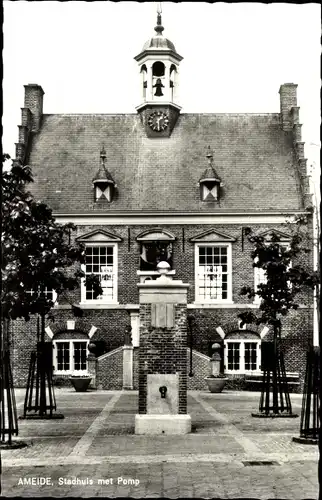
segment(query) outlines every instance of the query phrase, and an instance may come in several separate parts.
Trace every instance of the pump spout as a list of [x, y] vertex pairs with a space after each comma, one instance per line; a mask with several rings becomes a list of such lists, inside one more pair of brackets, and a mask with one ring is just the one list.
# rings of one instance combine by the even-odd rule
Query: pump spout
[[159, 389], [159, 390], [161, 394], [161, 398], [165, 398], [166, 397], [167, 387], [165, 386], [161, 386]]

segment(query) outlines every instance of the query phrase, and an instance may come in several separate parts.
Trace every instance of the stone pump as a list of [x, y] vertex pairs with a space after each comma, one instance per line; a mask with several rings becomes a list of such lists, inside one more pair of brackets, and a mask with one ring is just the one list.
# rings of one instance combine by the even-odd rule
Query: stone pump
[[155, 280], [138, 284], [139, 292], [140, 314], [139, 380], [139, 412], [135, 418], [135, 434], [183, 434], [191, 432], [191, 417], [187, 413], [187, 292], [189, 285], [179, 280], [173, 280], [167, 275], [170, 269], [168, 262], [160, 262], [157, 267], [160, 276]]

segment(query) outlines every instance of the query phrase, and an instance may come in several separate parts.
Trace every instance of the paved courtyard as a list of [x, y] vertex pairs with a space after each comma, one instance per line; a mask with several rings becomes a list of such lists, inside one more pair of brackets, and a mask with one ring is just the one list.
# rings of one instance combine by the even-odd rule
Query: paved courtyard
[[[55, 391], [58, 411], [64, 414], [64, 420], [43, 421], [19, 420], [19, 439], [28, 443], [27, 448], [2, 451], [2, 471], [1, 480], [3, 496], [34, 497], [78, 497], [187, 498], [254, 499], [317, 500], [319, 491], [317, 474], [318, 462], [318, 447], [313, 445], [303, 445], [292, 442], [292, 436], [299, 436], [299, 418], [287, 419], [260, 419], [251, 417], [251, 411], [258, 411], [259, 393], [225, 391], [221, 395], [191, 390], [188, 394], [188, 411], [192, 419], [193, 433], [183, 436], [164, 435], [151, 437], [134, 435], [134, 416], [137, 411], [137, 391], [95, 391], [77, 394], [73, 389], [57, 388]], [[20, 389], [16, 391], [18, 413], [22, 414], [24, 391]], [[300, 413], [301, 395], [293, 394], [292, 399], [294, 413]]]

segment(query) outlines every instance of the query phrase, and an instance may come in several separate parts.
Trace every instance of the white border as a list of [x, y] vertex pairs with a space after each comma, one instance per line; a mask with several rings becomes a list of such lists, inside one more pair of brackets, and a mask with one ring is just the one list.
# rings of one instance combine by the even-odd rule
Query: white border
[[[86, 342], [86, 350], [88, 349], [89, 339], [80, 339], [74, 338], [76, 339], [58, 339], [52, 341], [53, 347], [53, 375], [71, 375], [75, 374], [80, 375], [88, 375], [88, 368], [87, 355], [86, 358], [86, 370], [74, 370], [74, 347], [73, 342]], [[57, 370], [57, 343], [68, 342], [70, 345], [69, 353], [70, 355], [70, 370]]]
[[[85, 247], [102, 246], [109, 247], [113, 247], [113, 269], [114, 267], [113, 276], [113, 294], [114, 298], [111, 300], [106, 300], [106, 298], [102, 300], [96, 299], [92, 300], [86, 299], [86, 295], [85, 278], [81, 278], [81, 300], [79, 304], [80, 306], [85, 305], [100, 305], [109, 304], [118, 305], [118, 247], [117, 243], [111, 242], [106, 242], [88, 241], [85, 243]], [[86, 264], [82, 264], [81, 269], [85, 272], [86, 268]]]
[[[195, 277], [194, 281], [195, 291], [195, 304], [226, 304], [228, 303], [233, 304], [232, 295], [232, 244], [225, 242], [219, 242], [201, 242], [195, 243]], [[199, 246], [214, 247], [227, 247], [227, 267], [228, 265], [227, 274], [227, 299], [215, 299], [201, 300], [198, 293], [198, 277], [199, 255]]]
[[[262, 373], [260, 368], [261, 364], [261, 339], [252, 339], [237, 338], [233, 339], [224, 339], [224, 365], [225, 367], [224, 372], [228, 374], [245, 374], [249, 375], [260, 374]], [[245, 342], [257, 343], [256, 353], [257, 355], [257, 370], [245, 370]], [[240, 370], [228, 370], [228, 343], [240, 343]]]

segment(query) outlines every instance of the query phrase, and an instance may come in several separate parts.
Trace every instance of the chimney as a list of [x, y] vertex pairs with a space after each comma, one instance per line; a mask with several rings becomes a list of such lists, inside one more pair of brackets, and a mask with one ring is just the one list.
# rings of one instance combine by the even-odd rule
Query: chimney
[[282, 129], [285, 131], [293, 131], [293, 117], [292, 108], [297, 107], [297, 84], [291, 83], [286, 83], [281, 85], [279, 90], [280, 98], [280, 110]]
[[38, 132], [40, 128], [43, 112], [43, 98], [44, 92], [41, 86], [37, 84], [29, 84], [24, 86], [25, 88], [25, 94], [24, 107], [30, 109], [32, 116], [32, 132]]

